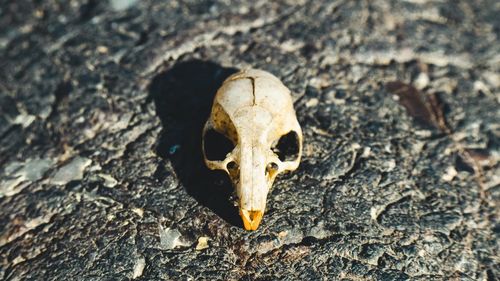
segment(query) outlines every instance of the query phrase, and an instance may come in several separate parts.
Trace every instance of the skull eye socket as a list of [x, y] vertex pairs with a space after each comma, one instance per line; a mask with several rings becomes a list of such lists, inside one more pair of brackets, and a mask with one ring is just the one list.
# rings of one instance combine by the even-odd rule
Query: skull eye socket
[[214, 129], [208, 129], [205, 134], [203, 140], [204, 138], [204, 150], [205, 156], [208, 160], [213, 161], [221, 161], [225, 159], [229, 153], [233, 150], [235, 146], [230, 139], [229, 139], [224, 135]]
[[300, 148], [299, 138], [297, 133], [295, 131], [291, 131], [285, 135], [281, 136], [279, 140], [273, 145], [272, 150], [278, 157], [282, 161], [292, 161], [297, 159], [299, 154]]

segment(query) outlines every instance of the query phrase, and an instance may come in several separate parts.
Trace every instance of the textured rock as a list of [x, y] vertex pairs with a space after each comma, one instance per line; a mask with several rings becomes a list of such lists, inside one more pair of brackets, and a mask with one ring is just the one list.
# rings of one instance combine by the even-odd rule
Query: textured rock
[[[447, 280], [496, 280], [500, 277], [499, 230], [500, 170], [499, 166], [500, 104], [499, 6], [494, 0], [468, 1], [297, 1], [218, 2], [214, 1], [32, 1], [2, 1], [0, 11], [0, 280], [157, 280], [162, 279], [315, 280]], [[232, 204], [232, 188], [225, 175], [205, 169], [200, 152], [200, 134], [216, 90], [226, 76], [248, 65], [275, 73], [292, 91], [299, 120], [304, 132], [304, 157], [299, 171], [279, 177], [269, 197], [267, 212], [259, 229], [253, 233], [243, 230], [236, 208]], [[426, 95], [436, 95], [444, 104], [444, 115], [451, 135], [415, 121], [384, 85], [393, 80], [412, 85]], [[208, 240], [208, 248], [197, 250], [200, 236]]]

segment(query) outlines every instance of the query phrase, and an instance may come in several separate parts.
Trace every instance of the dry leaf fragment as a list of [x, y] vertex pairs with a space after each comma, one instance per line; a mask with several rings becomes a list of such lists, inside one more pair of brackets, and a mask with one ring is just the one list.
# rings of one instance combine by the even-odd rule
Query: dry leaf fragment
[[437, 95], [433, 94], [427, 96], [411, 85], [398, 81], [393, 81], [386, 84], [387, 90], [393, 94], [399, 96], [399, 103], [404, 106], [410, 116], [411, 116], [418, 121], [426, 125], [434, 127], [448, 133], [449, 130], [445, 121], [442, 102]]

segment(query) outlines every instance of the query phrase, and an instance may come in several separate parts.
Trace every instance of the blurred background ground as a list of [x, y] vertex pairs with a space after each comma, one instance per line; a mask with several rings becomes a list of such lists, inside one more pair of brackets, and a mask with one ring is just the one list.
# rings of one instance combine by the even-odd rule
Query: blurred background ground
[[[498, 202], [500, 198], [499, 147], [500, 30], [499, 1], [410, 0], [398, 1], [95, 1], [5, 1], [0, 1], [0, 280], [177, 280], [210, 279], [239, 280], [498, 280], [500, 275]], [[254, 232], [244, 231], [231, 199], [232, 188], [224, 175], [207, 171], [199, 159], [200, 128], [208, 112], [214, 92], [227, 75], [246, 66], [272, 71], [291, 89], [305, 138], [303, 161], [298, 171], [278, 178], [268, 199], [268, 208], [260, 228]]]

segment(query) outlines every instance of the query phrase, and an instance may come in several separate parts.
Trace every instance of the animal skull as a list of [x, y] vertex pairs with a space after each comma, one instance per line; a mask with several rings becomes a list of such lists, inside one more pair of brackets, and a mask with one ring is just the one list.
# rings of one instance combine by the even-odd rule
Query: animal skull
[[290, 92], [277, 77], [265, 71], [251, 69], [241, 71], [227, 78], [216, 94], [213, 104], [211, 114], [205, 125], [203, 132], [203, 152], [206, 165], [213, 170], [217, 169], [224, 170], [229, 176], [236, 190], [241, 217], [246, 230], [257, 230], [265, 210], [267, 195], [277, 175], [282, 172], [295, 170], [299, 165], [302, 152], [302, 132], [296, 117]]

